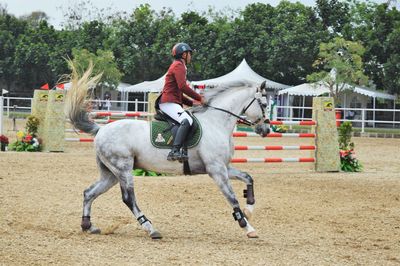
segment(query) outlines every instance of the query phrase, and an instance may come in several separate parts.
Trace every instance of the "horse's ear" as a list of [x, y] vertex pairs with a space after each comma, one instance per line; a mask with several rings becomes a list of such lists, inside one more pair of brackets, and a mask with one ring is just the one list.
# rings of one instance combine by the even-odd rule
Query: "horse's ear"
[[265, 89], [266, 87], [266, 81], [263, 81], [260, 86], [260, 89], [261, 91]]

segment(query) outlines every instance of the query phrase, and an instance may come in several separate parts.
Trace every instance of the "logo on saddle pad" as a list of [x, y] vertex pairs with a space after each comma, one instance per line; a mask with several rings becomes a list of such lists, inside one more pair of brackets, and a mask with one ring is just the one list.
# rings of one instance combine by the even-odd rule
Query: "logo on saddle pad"
[[[171, 127], [169, 123], [164, 121], [153, 120], [150, 125], [150, 136], [152, 145], [157, 148], [164, 149], [171, 149], [173, 142], [173, 136], [171, 131]], [[188, 135], [186, 144], [188, 148], [191, 148], [197, 146], [201, 138], [202, 134], [202, 130], [198, 121], [194, 116], [194, 122], [191, 130]]]
[[161, 142], [165, 142], [165, 140], [162, 136], [160, 132], [159, 134], [158, 132], [157, 137], [155, 140], [155, 142], [159, 142], [157, 143]]

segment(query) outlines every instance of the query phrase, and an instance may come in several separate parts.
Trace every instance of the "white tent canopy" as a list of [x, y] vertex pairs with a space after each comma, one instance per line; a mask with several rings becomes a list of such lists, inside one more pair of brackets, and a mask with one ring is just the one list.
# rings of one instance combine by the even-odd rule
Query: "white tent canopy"
[[[323, 83], [317, 82], [319, 83], [306, 83], [285, 89], [278, 92], [279, 95], [286, 94], [290, 95], [303, 96], [318, 96], [330, 92], [329, 87]], [[368, 96], [374, 98], [380, 98], [392, 100], [396, 100], [396, 96], [386, 93], [367, 88], [357, 87], [346, 85], [345, 88], [347, 90], [353, 90], [353, 92]]]
[[323, 84], [317, 83], [308, 84], [310, 83], [305, 83], [300, 85], [299, 85], [285, 89], [279, 91], [278, 94], [280, 95], [285, 94], [299, 96], [317, 96], [321, 95], [325, 93], [329, 93], [329, 88], [322, 85]]
[[146, 81], [133, 85], [123, 88], [119, 89], [119, 91], [124, 92], [160, 92], [163, 88], [166, 74], [163, 75], [163, 76], [156, 80], [150, 81]]
[[[229, 82], [240, 80], [246, 80], [250, 82], [258, 85], [265, 81], [266, 81], [267, 88], [278, 89], [284, 89], [290, 87], [287, 85], [281, 84], [270, 80], [263, 77], [253, 71], [247, 63], [244, 58], [241, 63], [231, 72], [227, 74], [220, 77], [215, 78], [206, 80], [191, 82], [195, 85], [199, 84], [212, 85], [217, 85]], [[146, 81], [124, 88], [119, 91], [124, 92], [159, 92], [163, 89], [166, 73], [163, 76], [156, 80], [150, 81]]]
[[206, 80], [192, 82], [192, 84], [218, 85], [229, 82], [239, 80], [246, 80], [252, 83], [259, 85], [264, 81], [266, 81], [267, 88], [276, 89], [284, 89], [290, 87], [287, 85], [281, 84], [270, 80], [261, 76], [254, 71], [250, 67], [244, 58], [241, 63], [231, 72], [220, 77], [215, 78]]
[[[127, 87], [131, 86], [131, 84], [120, 82], [122, 83], [118, 83], [120, 84], [118, 85], [116, 90], [118, 91], [122, 91]], [[71, 86], [71, 82], [67, 82], [69, 83], [64, 83], [64, 88], [65, 90], [69, 90]]]

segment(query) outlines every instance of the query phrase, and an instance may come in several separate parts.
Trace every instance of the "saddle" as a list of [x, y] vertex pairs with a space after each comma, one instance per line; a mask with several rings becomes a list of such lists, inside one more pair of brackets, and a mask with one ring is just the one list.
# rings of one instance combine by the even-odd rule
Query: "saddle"
[[[159, 101], [160, 97], [158, 97], [155, 104], [156, 113], [154, 117], [155, 120], [152, 121], [150, 127], [150, 137], [152, 145], [157, 148], [164, 149], [168, 149], [172, 148], [173, 141], [180, 124], [159, 109]], [[202, 129], [200, 124], [196, 117], [189, 112], [185, 111], [192, 117], [193, 123], [188, 134], [183, 147], [186, 148], [192, 148], [198, 145], [202, 135]]]

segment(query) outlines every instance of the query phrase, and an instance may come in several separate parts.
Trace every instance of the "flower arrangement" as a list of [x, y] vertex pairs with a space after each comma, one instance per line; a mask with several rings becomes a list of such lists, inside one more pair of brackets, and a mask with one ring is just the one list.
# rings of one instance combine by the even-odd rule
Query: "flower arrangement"
[[8, 137], [2, 134], [0, 136], [0, 145], [1, 151], [5, 151], [8, 144], [9, 144], [9, 140]]
[[2, 134], [1, 136], [0, 134], [0, 143], [4, 145], [8, 145], [9, 144], [9, 140], [8, 137]]
[[31, 152], [40, 151], [41, 147], [38, 139], [32, 136], [32, 134], [26, 133], [22, 131], [18, 131], [17, 134], [17, 140], [11, 144], [10, 143], [9, 149], [13, 151], [26, 151]]
[[351, 135], [353, 130], [351, 122], [347, 121], [342, 123], [340, 127], [338, 128], [339, 132], [339, 142], [340, 154], [341, 166], [341, 170], [347, 172], [358, 172], [362, 170], [362, 166], [355, 156], [354, 148], [354, 144], [351, 140]]
[[33, 152], [40, 151], [41, 149], [40, 143], [38, 138], [36, 137], [39, 124], [39, 120], [34, 116], [30, 115], [28, 118], [25, 128], [26, 132], [22, 131], [18, 131], [16, 135], [17, 136], [17, 140], [11, 144], [10, 143], [9, 149], [15, 151], [24, 151]]

